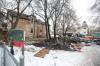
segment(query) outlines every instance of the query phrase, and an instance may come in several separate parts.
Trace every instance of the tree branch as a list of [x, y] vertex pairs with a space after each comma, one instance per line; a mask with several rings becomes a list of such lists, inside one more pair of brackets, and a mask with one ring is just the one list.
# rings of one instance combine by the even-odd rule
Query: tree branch
[[30, 1], [26, 6], [20, 13], [21, 16], [22, 14], [31, 3], [33, 1], [31, 0]]

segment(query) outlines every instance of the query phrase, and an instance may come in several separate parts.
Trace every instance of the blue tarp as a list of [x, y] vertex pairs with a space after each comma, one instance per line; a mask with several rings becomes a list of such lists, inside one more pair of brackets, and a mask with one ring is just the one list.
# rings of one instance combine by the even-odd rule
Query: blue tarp
[[95, 38], [100, 38], [100, 32], [96, 32], [92, 34]]

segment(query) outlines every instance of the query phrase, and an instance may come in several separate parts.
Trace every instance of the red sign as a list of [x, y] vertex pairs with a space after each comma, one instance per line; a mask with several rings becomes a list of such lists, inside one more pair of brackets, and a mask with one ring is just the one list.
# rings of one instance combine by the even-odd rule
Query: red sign
[[24, 46], [24, 42], [22, 41], [12, 41], [12, 44], [17, 47], [23, 47]]

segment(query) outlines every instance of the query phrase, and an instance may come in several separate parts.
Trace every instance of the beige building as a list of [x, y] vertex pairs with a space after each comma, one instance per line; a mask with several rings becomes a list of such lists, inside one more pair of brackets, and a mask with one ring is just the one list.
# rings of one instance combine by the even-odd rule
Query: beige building
[[[17, 25], [16, 29], [21, 29], [25, 31], [25, 37], [28, 38], [42, 38], [46, 37], [45, 23], [40, 20], [38, 20], [35, 16], [23, 14], [20, 16], [20, 18]], [[16, 12], [12, 11], [14, 12], [10, 11], [12, 12], [8, 14], [9, 16], [9, 18], [14, 17], [14, 18], [12, 19], [16, 18]], [[14, 21], [15, 20], [13, 20], [13, 21]]]
[[35, 30], [34, 33], [35, 35], [33, 36], [38, 37], [43, 37], [41, 38], [46, 37], [46, 34], [45, 23], [40, 20], [36, 20], [38, 21], [35, 21], [34, 27], [35, 25], [34, 30]]
[[85, 35], [87, 35], [89, 33], [89, 29], [87, 24], [86, 21], [84, 21], [81, 26], [77, 29], [77, 33], [81, 33]]

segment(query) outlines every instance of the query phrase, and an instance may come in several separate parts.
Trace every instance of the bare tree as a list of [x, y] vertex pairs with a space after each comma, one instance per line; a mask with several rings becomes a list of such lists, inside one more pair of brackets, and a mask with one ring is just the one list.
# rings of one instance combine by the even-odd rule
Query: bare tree
[[68, 1], [62, 0], [57, 0], [59, 1], [54, 0], [53, 3], [54, 1], [54, 5], [52, 7], [53, 12], [54, 10], [54, 14], [52, 16], [54, 17], [51, 17], [53, 24], [54, 36], [55, 41], [56, 40], [56, 36], [57, 32], [56, 34], [57, 28], [57, 23], [62, 12], [63, 12], [63, 8]]
[[[8, 10], [8, 7], [10, 9], [8, 13], [7, 12], [7, 16], [5, 14], [5, 17], [9, 17], [8, 16], [10, 11], [16, 11], [16, 15], [17, 13], [16, 18], [15, 20], [8, 18], [7, 18], [10, 22], [12, 26], [12, 29], [16, 28], [17, 25], [20, 18], [20, 17], [28, 7], [31, 3], [32, 1], [33, 0], [26, 1], [28, 0], [14, 0], [11, 2], [9, 2], [2, 0], [0, 2], [4, 3], [3, 4], [2, 9], [7, 10]], [[23, 5], [21, 4], [26, 3], [26, 6], [25, 4]], [[22, 7], [23, 7], [23, 8], [22, 9]], [[14, 22], [13, 23], [13, 21], [14, 21]]]
[[[49, 22], [51, 15], [52, 17], [53, 12], [50, 7], [51, 5], [50, 6], [51, 3], [47, 0], [36, 0], [34, 1], [35, 3], [35, 7], [32, 3], [31, 5], [32, 11], [33, 13], [41, 18], [42, 18], [42, 19], [45, 23], [46, 31], [46, 35], [47, 39], [50, 39], [51, 38], [50, 33], [50, 26]], [[32, 7], [32, 5], [33, 5], [33, 6]]]
[[[70, 18], [74, 19], [73, 15], [74, 13], [71, 11], [70, 7], [70, 3], [69, 5], [70, 1], [68, 0], [36, 0], [34, 1], [33, 1], [30, 7], [31, 8], [33, 13], [41, 18], [43, 18], [41, 19], [45, 22], [46, 28], [46, 34], [47, 38], [51, 38], [50, 33], [50, 27], [49, 23], [52, 22], [53, 24], [54, 30], [53, 28], [54, 32], [54, 37], [56, 40], [56, 36], [57, 32], [56, 34], [57, 28], [57, 24], [59, 21], [60, 17], [63, 17], [61, 15], [64, 10], [67, 12], [64, 14], [68, 14], [66, 15], [67, 21], [70, 20], [68, 21], [72, 20]], [[69, 14], [70, 11], [72, 12], [70, 13]]]
[[[60, 2], [57, 2], [57, 5], [58, 3], [61, 5], [58, 5], [54, 8], [54, 14], [55, 12], [54, 17], [52, 17], [53, 24], [54, 32], [54, 38], [56, 38], [56, 34], [59, 32], [56, 33], [56, 31], [59, 31], [57, 29], [61, 30], [60, 31], [60, 33], [63, 32], [62, 34], [64, 35], [64, 33], [65, 33], [69, 30], [73, 30], [71, 29], [75, 26], [73, 25], [76, 25], [76, 16], [74, 11], [71, 7], [70, 2], [69, 0], [63, 0]], [[59, 27], [57, 27], [57, 25], [59, 22]], [[75, 30], [75, 29], [74, 28], [74, 30]]]
[[[99, 0], [95, 0], [95, 2], [91, 8], [90, 9], [94, 14], [98, 14], [95, 16], [93, 16], [93, 22], [97, 27], [97, 25], [100, 26], [100, 19], [99, 21], [100, 17], [100, 1]], [[94, 19], [94, 17], [95, 17], [95, 18]]]
[[74, 27], [76, 27], [78, 22], [76, 20], [76, 16], [74, 11], [70, 9], [67, 9], [70, 10], [69, 13], [65, 11], [67, 10], [65, 10], [60, 17], [59, 21], [61, 22], [58, 22], [60, 26], [59, 25], [60, 31], [63, 33], [61, 33], [64, 37], [64, 34], [68, 31], [73, 31], [73, 32], [77, 29]]

